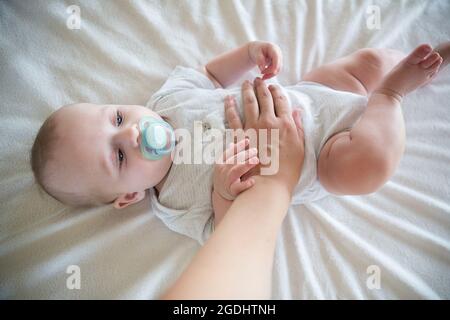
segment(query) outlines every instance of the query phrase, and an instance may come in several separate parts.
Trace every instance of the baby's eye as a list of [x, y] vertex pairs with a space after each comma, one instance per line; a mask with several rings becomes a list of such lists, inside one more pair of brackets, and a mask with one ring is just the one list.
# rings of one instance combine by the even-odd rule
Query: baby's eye
[[116, 118], [116, 122], [119, 127], [122, 123], [123, 121], [123, 118], [119, 111], [117, 111]]
[[118, 152], [119, 166], [119, 168], [121, 168], [123, 160], [124, 160], [124, 156], [121, 150], [119, 148]]

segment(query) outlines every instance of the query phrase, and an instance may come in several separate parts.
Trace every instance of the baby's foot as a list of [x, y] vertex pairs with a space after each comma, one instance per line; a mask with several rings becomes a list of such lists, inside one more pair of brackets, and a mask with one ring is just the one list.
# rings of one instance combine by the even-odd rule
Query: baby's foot
[[410, 54], [396, 65], [385, 77], [376, 92], [378, 92], [390, 95], [400, 100], [403, 96], [428, 83], [436, 75], [443, 60], [439, 53], [434, 51], [429, 45], [425, 44], [418, 47]]

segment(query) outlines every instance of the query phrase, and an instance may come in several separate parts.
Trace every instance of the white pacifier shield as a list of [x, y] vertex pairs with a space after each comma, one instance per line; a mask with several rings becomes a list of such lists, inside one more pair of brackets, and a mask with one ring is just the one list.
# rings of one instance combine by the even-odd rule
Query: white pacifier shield
[[142, 118], [139, 122], [139, 129], [142, 137], [140, 147], [141, 153], [146, 159], [153, 160], [158, 160], [173, 150], [175, 143], [175, 134], [171, 126], [167, 122], [150, 116]]
[[160, 149], [164, 147], [167, 143], [167, 136], [166, 131], [164, 127], [159, 125], [153, 125], [149, 131], [150, 128], [146, 130], [146, 140], [149, 146], [155, 149]]

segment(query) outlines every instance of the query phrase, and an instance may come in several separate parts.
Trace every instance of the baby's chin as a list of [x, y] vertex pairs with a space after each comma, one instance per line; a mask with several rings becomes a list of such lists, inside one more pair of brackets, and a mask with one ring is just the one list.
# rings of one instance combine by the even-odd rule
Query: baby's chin
[[172, 159], [170, 154], [168, 154], [162, 159], [158, 161], [161, 161], [161, 166], [159, 171], [159, 175], [157, 183], [152, 186], [153, 187], [157, 188], [159, 192], [162, 187], [166, 179], [171, 168], [172, 163]]

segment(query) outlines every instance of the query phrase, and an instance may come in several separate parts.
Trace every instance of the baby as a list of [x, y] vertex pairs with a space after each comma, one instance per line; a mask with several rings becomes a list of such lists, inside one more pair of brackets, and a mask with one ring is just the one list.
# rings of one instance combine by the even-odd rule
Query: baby
[[[404, 151], [405, 133], [401, 104], [403, 96], [429, 82], [448, 61], [450, 42], [444, 43], [433, 50], [429, 45], [421, 45], [407, 56], [398, 51], [385, 49], [361, 49], [350, 55], [311, 71], [297, 84], [283, 88], [274, 85], [266, 86], [264, 81], [278, 74], [282, 66], [281, 48], [271, 43], [254, 41], [217, 57], [198, 70], [176, 67], [160, 90], [152, 96], [146, 107], [131, 105], [100, 105], [81, 103], [64, 106], [52, 114], [44, 123], [38, 133], [31, 152], [31, 165], [37, 182], [48, 193], [61, 202], [74, 206], [111, 204], [120, 209], [144, 199], [149, 189], [152, 210], [171, 229], [204, 243], [238, 194], [251, 187], [254, 182], [250, 173], [258, 164], [258, 150], [248, 147], [248, 140], [243, 140], [227, 148], [223, 159], [234, 160], [241, 154], [245, 162], [226, 161], [230, 164], [186, 163], [174, 163], [174, 143], [183, 144], [173, 129], [184, 129], [193, 137], [200, 134], [203, 144], [211, 140], [213, 129], [223, 132], [229, 127], [235, 129], [242, 128], [241, 120], [256, 112], [259, 116], [258, 102], [263, 106], [285, 98], [291, 106], [300, 107], [305, 137], [305, 156], [302, 175], [293, 198], [294, 203], [313, 201], [329, 194], [346, 195], [368, 194], [379, 189], [393, 173]], [[248, 80], [239, 88], [225, 89], [256, 65], [264, 77], [255, 79], [253, 86]], [[193, 146], [193, 156], [202, 151]], [[239, 100], [245, 107], [238, 107]]]

